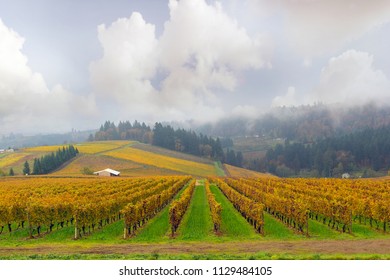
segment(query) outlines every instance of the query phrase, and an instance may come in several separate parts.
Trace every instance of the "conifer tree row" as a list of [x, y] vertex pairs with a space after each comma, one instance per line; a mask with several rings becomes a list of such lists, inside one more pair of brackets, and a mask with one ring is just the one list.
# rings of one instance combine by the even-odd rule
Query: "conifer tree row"
[[133, 125], [129, 121], [121, 122], [116, 126], [114, 122], [106, 121], [94, 135], [90, 135], [89, 141], [120, 140], [133, 140], [176, 151], [209, 158], [232, 165], [241, 167], [243, 162], [243, 154], [239, 151], [235, 151], [228, 148], [225, 154], [223, 147], [232, 146], [233, 141], [229, 138], [215, 138], [205, 135], [196, 133], [195, 131], [182, 129], [176, 129], [169, 125], [163, 125], [162, 123], [156, 122], [153, 129], [148, 126], [144, 123], [140, 123], [136, 120]]
[[73, 158], [76, 157], [79, 152], [77, 148], [73, 148], [75, 147], [73, 145], [69, 145], [68, 147], [59, 148], [55, 153], [53, 151], [51, 154], [45, 155], [40, 158], [41, 159], [37, 158], [34, 159], [33, 168], [33, 172], [32, 172], [34, 175], [47, 174], [55, 170], [61, 166], [63, 164]]

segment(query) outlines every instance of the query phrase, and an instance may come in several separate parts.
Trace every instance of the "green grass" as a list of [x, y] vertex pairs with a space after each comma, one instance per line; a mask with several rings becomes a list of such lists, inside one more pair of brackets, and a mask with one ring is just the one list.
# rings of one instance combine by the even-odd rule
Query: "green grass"
[[120, 220], [113, 223], [109, 224], [98, 230], [94, 232], [90, 235], [85, 236], [86, 242], [101, 243], [112, 243], [112, 242], [116, 243], [116, 241], [123, 241], [124, 220]]
[[296, 233], [291, 229], [286, 226], [280, 221], [275, 218], [271, 215], [265, 212], [264, 213], [264, 226], [265, 238], [268, 239], [280, 239], [284, 240], [289, 239], [296, 239], [303, 238], [304, 236], [300, 234]]
[[368, 225], [361, 224], [357, 223], [353, 223], [352, 226], [352, 235], [356, 237], [365, 238], [380, 238], [384, 236], [385, 236], [383, 231], [381, 230], [377, 230], [374, 228], [372, 228]]
[[261, 235], [257, 234], [252, 226], [247, 222], [222, 193], [215, 185], [210, 185], [210, 190], [214, 195], [218, 203], [220, 203], [222, 208], [221, 215], [221, 219], [222, 221], [221, 226], [221, 230], [223, 239], [228, 240], [257, 239], [261, 238]]
[[[153, 218], [142, 228], [137, 232], [135, 237], [130, 240], [137, 242], [156, 242], [167, 241], [170, 235], [169, 213], [169, 209], [170, 205], [168, 205]], [[175, 197], [174, 200], [179, 199], [184, 190], [187, 188], [188, 184], [183, 188], [181, 189]]]
[[141, 242], [160, 242], [164, 240], [168, 240], [168, 235], [170, 230], [169, 217], [169, 206], [167, 206], [156, 216], [147, 223], [144, 228], [140, 230], [132, 240], [132, 241], [136, 242], [140, 241]]
[[225, 177], [226, 175], [222, 167], [222, 165], [220, 161], [216, 162], [218, 161], [214, 162], [215, 170], [215, 171], [217, 175], [218, 176]]
[[213, 226], [205, 189], [204, 185], [200, 185], [195, 188], [190, 204], [184, 217], [179, 227], [178, 234], [178, 240], [184, 240], [188, 241], [203, 240], [208, 239], [208, 237], [213, 236]]
[[[72, 225], [62, 228], [55, 227], [51, 233], [46, 234], [46, 229], [43, 227], [41, 236], [34, 235], [34, 239], [28, 239], [28, 228], [15, 230], [16, 225], [12, 226], [14, 230], [10, 234], [6, 228], [0, 236], [0, 245], [5, 246], [17, 246], [61, 243], [66, 244], [116, 244], [126, 242], [148, 242], [157, 243], [190, 241], [223, 242], [242, 240], [303, 240], [308, 239], [302, 234], [298, 233], [267, 213], [264, 213], [265, 225], [265, 233], [264, 237], [255, 232], [253, 228], [232, 205], [216, 186], [211, 185], [211, 190], [215, 197], [222, 207], [222, 214], [221, 234], [217, 235], [213, 232], [211, 217], [204, 186], [195, 187], [193, 198], [179, 229], [178, 235], [174, 240], [170, 236], [170, 229], [168, 213], [169, 205], [137, 231], [136, 235], [128, 240], [123, 240], [123, 220], [106, 225], [101, 229], [97, 229], [90, 234], [83, 236], [77, 241], [73, 240], [74, 229]], [[331, 228], [319, 221], [309, 220], [309, 240], [345, 240], [389, 238], [389, 234], [363, 224], [353, 223], [352, 233], [343, 233]], [[178, 199], [185, 188], [174, 198]]]
[[322, 239], [332, 239], [336, 240], [347, 239], [356, 239], [379, 238], [387, 236], [382, 231], [372, 228], [368, 225], [362, 225], [357, 223], [353, 223], [352, 228], [352, 233], [345, 232], [345, 233], [342, 232], [327, 226], [327, 224], [323, 224], [322, 222], [314, 220], [309, 220], [309, 234], [311, 238]]

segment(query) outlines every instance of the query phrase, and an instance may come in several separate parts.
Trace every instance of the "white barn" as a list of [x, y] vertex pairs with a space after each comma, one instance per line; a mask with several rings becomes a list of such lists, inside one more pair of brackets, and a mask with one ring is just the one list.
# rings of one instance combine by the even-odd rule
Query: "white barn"
[[95, 175], [108, 177], [113, 176], [119, 176], [121, 172], [108, 168], [106, 169], [92, 173]]

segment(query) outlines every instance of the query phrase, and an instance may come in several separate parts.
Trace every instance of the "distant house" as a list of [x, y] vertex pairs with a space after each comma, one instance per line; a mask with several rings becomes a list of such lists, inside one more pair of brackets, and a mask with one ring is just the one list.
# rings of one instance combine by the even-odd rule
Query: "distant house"
[[10, 148], [8, 149], [0, 149], [0, 153], [13, 153], [14, 151], [14, 149]]
[[343, 173], [342, 176], [343, 179], [349, 179], [351, 177], [349, 173]]
[[106, 169], [92, 173], [95, 175], [108, 177], [113, 176], [119, 176], [121, 172], [108, 168]]

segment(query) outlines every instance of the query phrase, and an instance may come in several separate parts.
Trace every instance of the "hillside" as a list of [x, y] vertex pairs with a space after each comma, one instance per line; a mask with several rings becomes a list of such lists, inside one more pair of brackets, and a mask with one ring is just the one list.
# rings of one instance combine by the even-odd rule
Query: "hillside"
[[275, 177], [273, 178], [277, 177], [273, 175], [268, 173], [263, 173], [257, 172], [250, 170], [238, 167], [232, 166], [233, 165], [224, 164], [225, 169], [226, 171], [226, 175], [229, 176], [233, 177], [250, 178], [270, 178]]
[[[82, 176], [86, 173], [96, 171], [107, 168], [111, 168], [120, 171], [122, 176], [142, 176], [163, 175], [186, 174], [203, 177], [220, 175], [220, 171], [217, 165], [211, 160], [151, 146], [133, 141], [101, 141], [97, 142], [88, 142], [75, 145], [80, 154], [73, 160], [65, 164], [58, 170], [50, 175], [69, 176]], [[34, 158], [38, 158], [45, 154], [57, 151], [62, 145], [56, 146], [44, 146], [34, 147], [17, 150], [13, 153], [3, 154], [0, 160], [0, 169], [7, 175], [12, 167], [16, 175], [21, 175], [25, 161], [29, 162], [30, 166], [32, 166]]]

